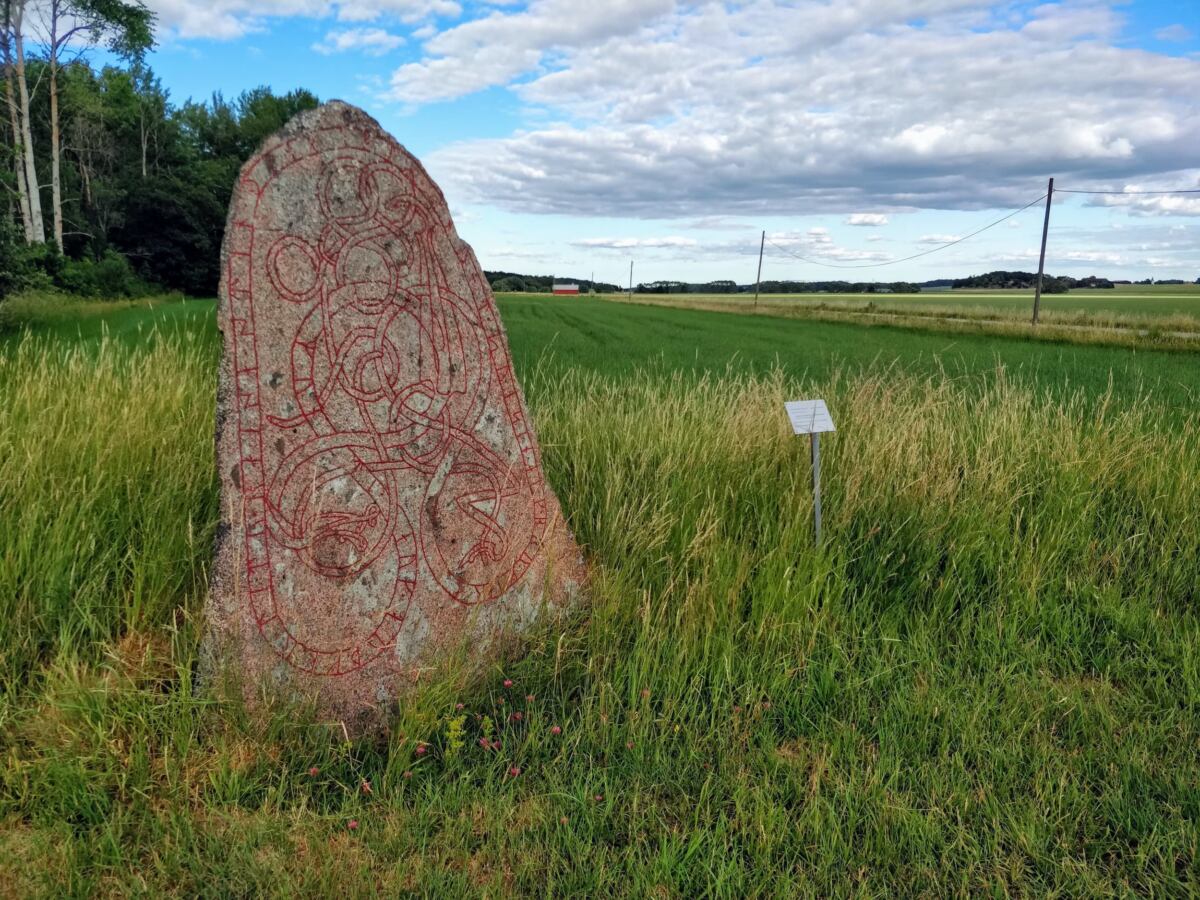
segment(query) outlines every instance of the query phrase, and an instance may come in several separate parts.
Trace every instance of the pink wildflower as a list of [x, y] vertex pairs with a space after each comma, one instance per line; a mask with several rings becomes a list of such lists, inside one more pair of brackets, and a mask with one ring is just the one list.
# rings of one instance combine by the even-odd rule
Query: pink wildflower
[[550, 730], [551, 734], [556, 735], [561, 734], [562, 730], [560, 726], [554, 725]]
[[506, 688], [511, 688], [513, 685], [513, 681], [510, 679], [505, 679], [503, 682], [503, 686]]
[[347, 824], [348, 829], [352, 831], [358, 829], [359, 825], [358, 821], [352, 818]]
[[513, 777], [518, 777], [521, 773], [521, 769], [516, 766], [512, 766], [509, 770], [509, 775]]
[[316, 777], [319, 773], [320, 769], [316, 766], [312, 766], [308, 771], [308, 774], [312, 777]]

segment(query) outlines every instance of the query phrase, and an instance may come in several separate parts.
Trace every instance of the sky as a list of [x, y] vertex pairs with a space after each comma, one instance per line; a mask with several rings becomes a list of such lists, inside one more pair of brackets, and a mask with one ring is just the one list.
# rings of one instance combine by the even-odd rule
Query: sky
[[[157, 15], [157, 46], [149, 60], [176, 102], [266, 85], [281, 93], [299, 86], [362, 106], [423, 162], [449, 199], [457, 229], [488, 269], [627, 283], [632, 260], [635, 282], [663, 279], [755, 281], [761, 234], [766, 231], [764, 279], [926, 280], [1003, 269], [1036, 270], [1048, 177], [1058, 190], [1200, 190], [1200, 0], [1030, 3], [977, 0], [362, 0], [145, 0]], [[1200, 194], [1122, 196], [1056, 193], [1045, 264], [1049, 273], [1129, 279], [1200, 278]], [[967, 235], [1025, 206], [1017, 215], [952, 247], [896, 263]]]

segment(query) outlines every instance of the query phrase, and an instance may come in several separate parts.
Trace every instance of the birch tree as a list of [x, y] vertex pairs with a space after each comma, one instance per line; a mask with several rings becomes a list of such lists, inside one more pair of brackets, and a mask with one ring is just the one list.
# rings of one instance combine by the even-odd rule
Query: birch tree
[[40, 191], [33, 146], [30, 118], [30, 96], [26, 77], [25, 34], [24, 30], [27, 0], [5, 0], [6, 39], [11, 43], [12, 74], [17, 87], [17, 119], [16, 130], [19, 134], [17, 151], [23, 176], [23, 190], [26, 197], [22, 207], [28, 206], [26, 233], [28, 243], [44, 243], [45, 234]]
[[153, 43], [153, 15], [140, 0], [41, 0], [39, 8], [42, 36], [46, 48], [49, 73], [50, 123], [51, 131], [51, 182], [54, 234], [55, 243], [61, 253], [63, 246], [63, 218], [61, 180], [61, 133], [59, 103], [58, 76], [64, 55], [74, 49], [81, 53], [93, 47], [103, 46], [125, 59], [138, 60]]
[[3, 29], [0, 33], [0, 57], [3, 63], [4, 73], [5, 105], [8, 111], [13, 165], [14, 187], [18, 200], [18, 207], [26, 242], [33, 242], [32, 225], [28, 186], [25, 178], [23, 146], [18, 108], [14, 70], [12, 32], [11, 28], [13, 10], [11, 0], [5, 0]]

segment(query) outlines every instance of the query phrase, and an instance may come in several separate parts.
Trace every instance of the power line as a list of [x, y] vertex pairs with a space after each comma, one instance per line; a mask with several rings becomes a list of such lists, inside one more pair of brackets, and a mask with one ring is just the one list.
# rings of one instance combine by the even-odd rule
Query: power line
[[1044, 194], [1036, 199], [979, 229], [954, 240], [915, 254], [906, 257], [880, 262], [861, 264], [837, 264], [827, 263], [805, 257], [777, 244], [771, 238], [766, 238], [767, 242], [780, 251], [802, 261], [815, 265], [829, 268], [848, 269], [859, 269], [881, 267], [908, 261], [934, 253], [963, 242], [996, 226], [1044, 200], [1048, 195]]
[[1124, 190], [1120, 191], [1098, 190], [1056, 189], [1056, 193], [1088, 194], [1095, 195], [1159, 195], [1182, 194], [1200, 194], [1200, 189], [1160, 190]]

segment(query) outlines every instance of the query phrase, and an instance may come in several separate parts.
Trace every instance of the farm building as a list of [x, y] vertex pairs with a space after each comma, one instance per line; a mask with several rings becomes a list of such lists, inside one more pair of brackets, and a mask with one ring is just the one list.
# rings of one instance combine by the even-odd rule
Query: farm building
[[579, 285], [572, 283], [554, 283], [552, 287], [552, 293], [556, 295], [578, 295], [580, 291]]

